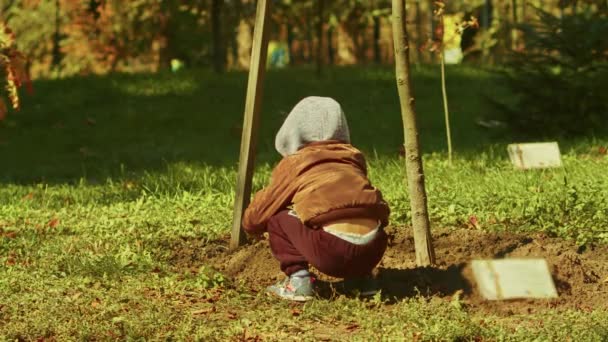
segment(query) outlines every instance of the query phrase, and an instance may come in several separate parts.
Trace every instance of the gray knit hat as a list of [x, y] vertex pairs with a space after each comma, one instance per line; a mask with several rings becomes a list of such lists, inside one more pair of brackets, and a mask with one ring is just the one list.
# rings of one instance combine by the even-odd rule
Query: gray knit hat
[[331, 140], [337, 140], [350, 143], [350, 137], [347, 122], [341, 107], [339, 103], [332, 98], [324, 97], [313, 97], [305, 97], [291, 111], [276, 136], [275, 145], [276, 150], [284, 157], [293, 154], [299, 149], [305, 145], [312, 142]]

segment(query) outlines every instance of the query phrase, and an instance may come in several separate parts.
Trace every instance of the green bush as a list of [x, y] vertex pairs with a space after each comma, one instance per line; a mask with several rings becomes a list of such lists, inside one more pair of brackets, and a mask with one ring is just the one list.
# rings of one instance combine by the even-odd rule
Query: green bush
[[505, 75], [505, 84], [514, 94], [513, 98], [492, 100], [501, 110], [502, 118], [514, 132], [532, 137], [565, 136], [573, 136], [592, 133], [600, 133], [601, 129], [605, 129], [608, 118], [608, 101], [605, 96], [608, 86], [608, 17], [604, 11], [587, 9], [583, 12], [560, 17], [538, 9], [539, 21], [520, 25], [525, 37], [525, 48], [512, 52]]

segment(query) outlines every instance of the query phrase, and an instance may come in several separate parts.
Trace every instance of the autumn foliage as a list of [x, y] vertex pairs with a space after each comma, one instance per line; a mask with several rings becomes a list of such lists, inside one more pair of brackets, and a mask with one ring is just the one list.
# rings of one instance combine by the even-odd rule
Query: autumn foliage
[[[30, 85], [30, 81], [26, 71], [26, 60], [22, 53], [17, 50], [15, 43], [15, 35], [6, 25], [0, 22], [0, 69], [3, 75], [2, 80], [5, 80], [5, 86], [2, 93], [8, 98], [10, 105], [13, 109], [18, 110], [20, 106], [18, 88], [25, 84]], [[0, 96], [0, 120], [3, 120], [6, 116], [8, 109], [4, 98]]]

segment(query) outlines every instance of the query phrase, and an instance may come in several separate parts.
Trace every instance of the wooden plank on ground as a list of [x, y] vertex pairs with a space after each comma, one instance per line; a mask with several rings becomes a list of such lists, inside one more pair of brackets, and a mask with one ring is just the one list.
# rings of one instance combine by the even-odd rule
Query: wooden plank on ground
[[473, 273], [478, 287], [481, 294], [485, 299], [492, 300], [499, 300], [525, 298], [535, 298], [540, 299], [557, 297], [557, 292], [547, 264], [545, 259], [517, 259], [480, 260], [473, 260], [472, 265]]
[[268, 36], [268, 19], [270, 7], [270, 2], [266, 0], [258, 0], [255, 19], [252, 51], [248, 81], [240, 152], [239, 165], [233, 216], [233, 223], [231, 233], [230, 249], [234, 249], [245, 243], [245, 235], [242, 230], [241, 223], [244, 211], [249, 204], [251, 193], [251, 188], [259, 122], [263, 93], [263, 86], [267, 56]]

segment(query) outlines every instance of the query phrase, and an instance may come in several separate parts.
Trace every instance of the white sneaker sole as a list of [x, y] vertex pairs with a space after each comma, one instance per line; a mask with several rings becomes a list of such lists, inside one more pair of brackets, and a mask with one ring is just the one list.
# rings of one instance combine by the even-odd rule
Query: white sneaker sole
[[268, 295], [270, 295], [278, 297], [282, 299], [299, 302], [303, 302], [308, 301], [314, 299], [314, 297], [312, 296], [307, 296], [297, 295], [293, 296], [289, 295], [283, 295], [273, 292], [267, 292]]

